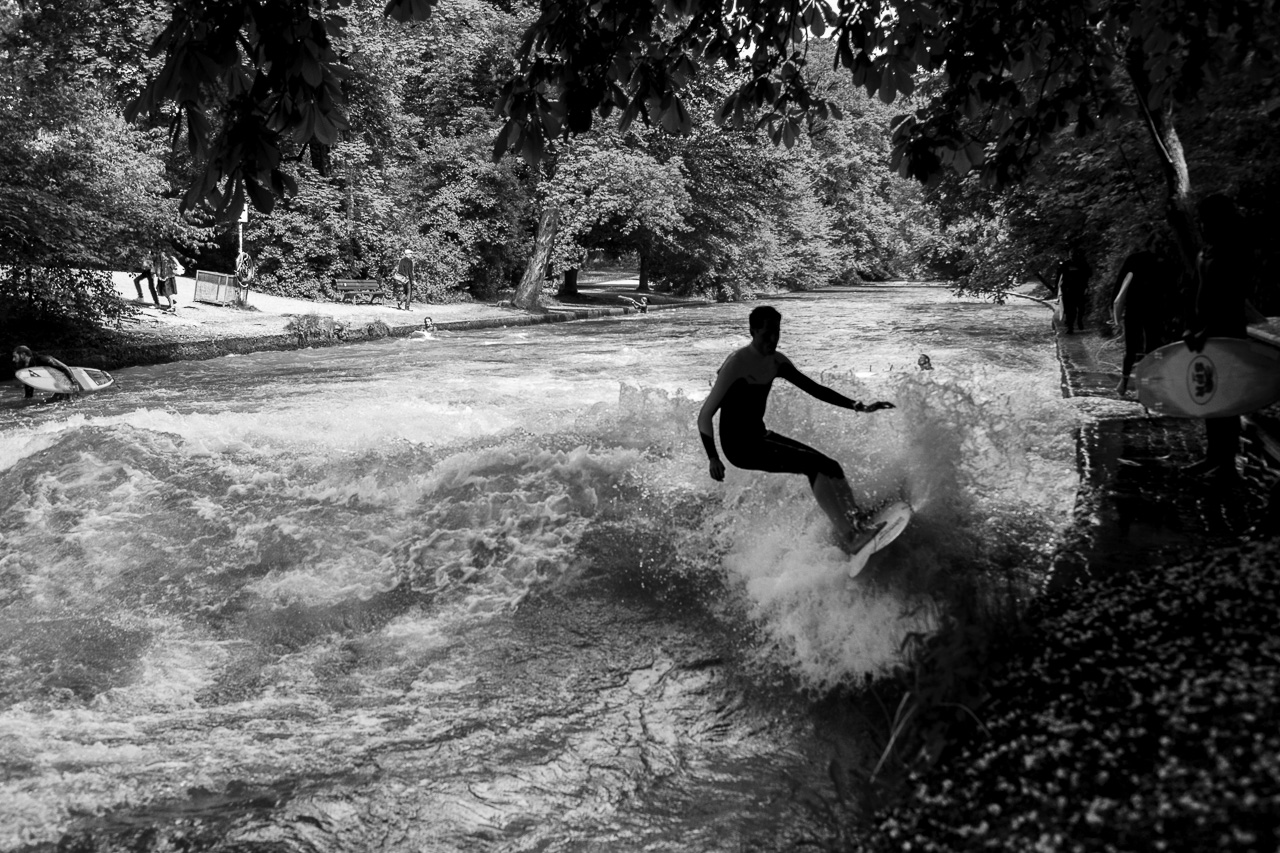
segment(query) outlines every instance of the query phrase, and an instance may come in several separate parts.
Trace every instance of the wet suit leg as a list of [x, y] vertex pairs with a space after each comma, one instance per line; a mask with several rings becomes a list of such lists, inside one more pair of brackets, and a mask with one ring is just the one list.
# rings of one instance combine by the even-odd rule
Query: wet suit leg
[[766, 432], [764, 436], [752, 441], [726, 443], [722, 432], [721, 442], [728, 460], [738, 468], [776, 473], [802, 473], [808, 478], [816, 500], [835, 526], [842, 542], [850, 542], [857, 532], [854, 521], [858, 508], [853, 498], [852, 491], [838, 462], [801, 442], [773, 432]]

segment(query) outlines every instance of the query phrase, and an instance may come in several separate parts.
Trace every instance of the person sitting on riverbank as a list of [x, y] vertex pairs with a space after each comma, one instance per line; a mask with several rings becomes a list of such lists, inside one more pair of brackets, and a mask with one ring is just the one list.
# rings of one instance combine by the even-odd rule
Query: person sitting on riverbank
[[854, 525], [858, 509], [850, 486], [838, 462], [803, 443], [768, 430], [763, 420], [773, 379], [782, 378], [821, 401], [859, 412], [872, 412], [895, 407], [891, 402], [865, 404], [851, 399], [805, 376], [776, 348], [780, 337], [781, 313], [768, 305], [754, 309], [748, 317], [752, 342], [730, 354], [721, 367], [711, 391], [701, 409], [698, 419], [700, 436], [710, 462], [710, 476], [718, 482], [725, 478], [725, 467], [718, 454], [713, 436], [713, 417], [720, 410], [720, 440], [727, 459], [738, 468], [780, 473], [797, 473], [806, 475], [817, 502], [833, 523], [842, 548], [853, 554], [875, 534], [876, 529], [860, 530]]
[[[74, 387], [80, 391], [86, 390], [82, 384], [67, 365], [52, 356], [35, 353], [27, 346], [21, 345], [13, 349], [12, 360], [16, 370], [33, 366], [44, 367], [60, 371], [66, 375]], [[61, 393], [55, 393], [46, 402], [54, 402], [69, 399], [71, 394]], [[34, 388], [24, 384], [24, 398], [32, 398], [34, 394]]]

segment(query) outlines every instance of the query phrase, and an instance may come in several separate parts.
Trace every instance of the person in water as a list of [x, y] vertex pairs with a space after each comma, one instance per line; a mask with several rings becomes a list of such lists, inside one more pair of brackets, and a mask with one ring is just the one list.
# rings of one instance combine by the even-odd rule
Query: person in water
[[632, 308], [636, 309], [639, 313], [646, 314], [649, 306], [647, 297], [641, 296], [638, 300], [625, 296], [620, 295], [619, 299], [629, 304]]
[[889, 401], [865, 404], [851, 399], [803, 375], [786, 356], [777, 350], [780, 335], [781, 313], [768, 305], [755, 308], [748, 317], [752, 342], [731, 354], [721, 367], [711, 391], [701, 409], [698, 419], [700, 436], [710, 462], [710, 477], [722, 482], [726, 469], [718, 454], [713, 436], [713, 417], [720, 411], [720, 440], [726, 457], [737, 468], [782, 473], [798, 473], [807, 476], [816, 499], [835, 527], [843, 548], [851, 553], [859, 549], [876, 531], [859, 529], [854, 522], [857, 509], [850, 486], [838, 462], [803, 443], [766, 429], [764, 416], [773, 379], [781, 377], [819, 400], [859, 412], [872, 412], [895, 407]]
[[[13, 350], [12, 359], [15, 370], [35, 366], [41, 366], [60, 371], [66, 375], [74, 387], [83, 391], [83, 386], [68, 367], [58, 359], [46, 355], [35, 353], [27, 346], [18, 346]], [[69, 398], [70, 394], [56, 393], [49, 398], [47, 402], [55, 402]], [[30, 385], [24, 385], [24, 398], [33, 398], [34, 390]]]

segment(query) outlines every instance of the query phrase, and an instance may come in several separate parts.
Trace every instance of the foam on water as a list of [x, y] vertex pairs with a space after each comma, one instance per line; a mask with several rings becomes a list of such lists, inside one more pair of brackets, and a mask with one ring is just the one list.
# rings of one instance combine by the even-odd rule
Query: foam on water
[[[628, 364], [662, 375], [677, 372], [633, 341], [606, 363], [590, 361], [614, 343], [594, 333], [569, 356], [521, 379], [521, 351], [548, 338], [524, 330], [500, 339], [405, 341], [375, 351], [379, 358], [491, 357], [499, 377], [473, 362], [409, 391], [384, 378], [349, 382], [371, 357], [365, 352], [298, 355], [310, 371], [282, 396], [213, 372], [208, 396], [171, 394], [159, 369], [150, 372], [145, 406], [101, 403], [8, 426], [0, 446], [0, 605], [6, 618], [0, 626], [0, 743], [19, 782], [0, 786], [0, 849], [56, 840], [76, 810], [92, 813], [181, 796], [193, 786], [221, 791], [230, 781], [312, 778], [382, 763], [385, 756], [459, 738], [458, 765], [417, 764], [413, 773], [469, 773], [486, 741], [465, 734], [521, 713], [554, 727], [553, 696], [520, 697], [532, 708], [489, 707], [491, 694], [471, 692], [513, 656], [539, 653], [511, 635], [511, 617], [536, 597], [632, 581], [658, 607], [685, 607], [743, 638], [742, 660], [819, 691], [895, 665], [903, 636], [931, 625], [925, 580], [942, 572], [980, 571], [993, 525], [1065, 522], [1074, 494], [1072, 410], [1035, 371], [982, 369], [939, 356], [933, 373], [886, 369], [903, 355], [878, 355], [870, 372], [842, 364], [822, 379], [857, 400], [894, 399], [897, 410], [860, 415], [821, 404], [782, 382], [771, 396], [768, 424], [839, 459], [864, 507], [906, 495], [918, 513], [902, 537], [854, 582], [803, 477], [731, 470], [723, 484], [710, 480], [695, 424], [707, 379], [734, 338], [713, 327], [685, 340], [676, 355], [699, 365], [698, 372], [672, 381], [606, 378]], [[549, 765], [530, 745], [531, 763], [490, 784], [520, 800], [520, 772], [534, 778], [551, 765], [564, 792], [591, 788], [602, 772], [563, 756]], [[642, 685], [623, 683], [592, 703], [619, 710], [608, 725], [625, 725], [627, 704]], [[477, 807], [461, 787], [441, 809]], [[608, 745], [608, 731], [574, 736]], [[283, 372], [270, 355], [263, 370]], [[646, 760], [662, 764], [660, 744]]]
[[1041, 518], [1064, 518], [1074, 496], [1073, 478], [1061, 476], [1073, 453], [1070, 438], [1071, 408], [1032, 382], [971, 375], [965, 384], [924, 374], [881, 375], [876, 386], [855, 377], [834, 384], [856, 399], [894, 399], [898, 409], [855, 417], [795, 393], [776, 394], [769, 421], [778, 432], [805, 438], [843, 463], [860, 505], [871, 507], [904, 496], [917, 512], [905, 534], [856, 581], [847, 580], [848, 558], [834, 545], [829, 523], [817, 507], [803, 478], [731, 471], [726, 481], [725, 506], [720, 518], [732, 543], [724, 565], [737, 578], [763, 635], [772, 642], [768, 652], [818, 691], [897, 665], [905, 636], [931, 626], [933, 609], [900, 585], [878, 583], [878, 578], [898, 576], [925, 580], [939, 573], [973, 570], [974, 556], [983, 546], [984, 519], [1013, 510]]

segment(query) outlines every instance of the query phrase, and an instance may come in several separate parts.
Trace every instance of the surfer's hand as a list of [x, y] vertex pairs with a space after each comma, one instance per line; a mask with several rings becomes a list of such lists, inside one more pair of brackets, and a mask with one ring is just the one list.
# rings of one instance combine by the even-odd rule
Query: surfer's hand
[[1192, 352], [1201, 352], [1204, 348], [1206, 341], [1208, 335], [1203, 332], [1197, 332], [1189, 330], [1184, 334], [1183, 341]]
[[709, 472], [712, 479], [716, 481], [723, 481], [725, 476], [725, 467], [722, 461], [718, 458], [710, 460], [709, 468]]

